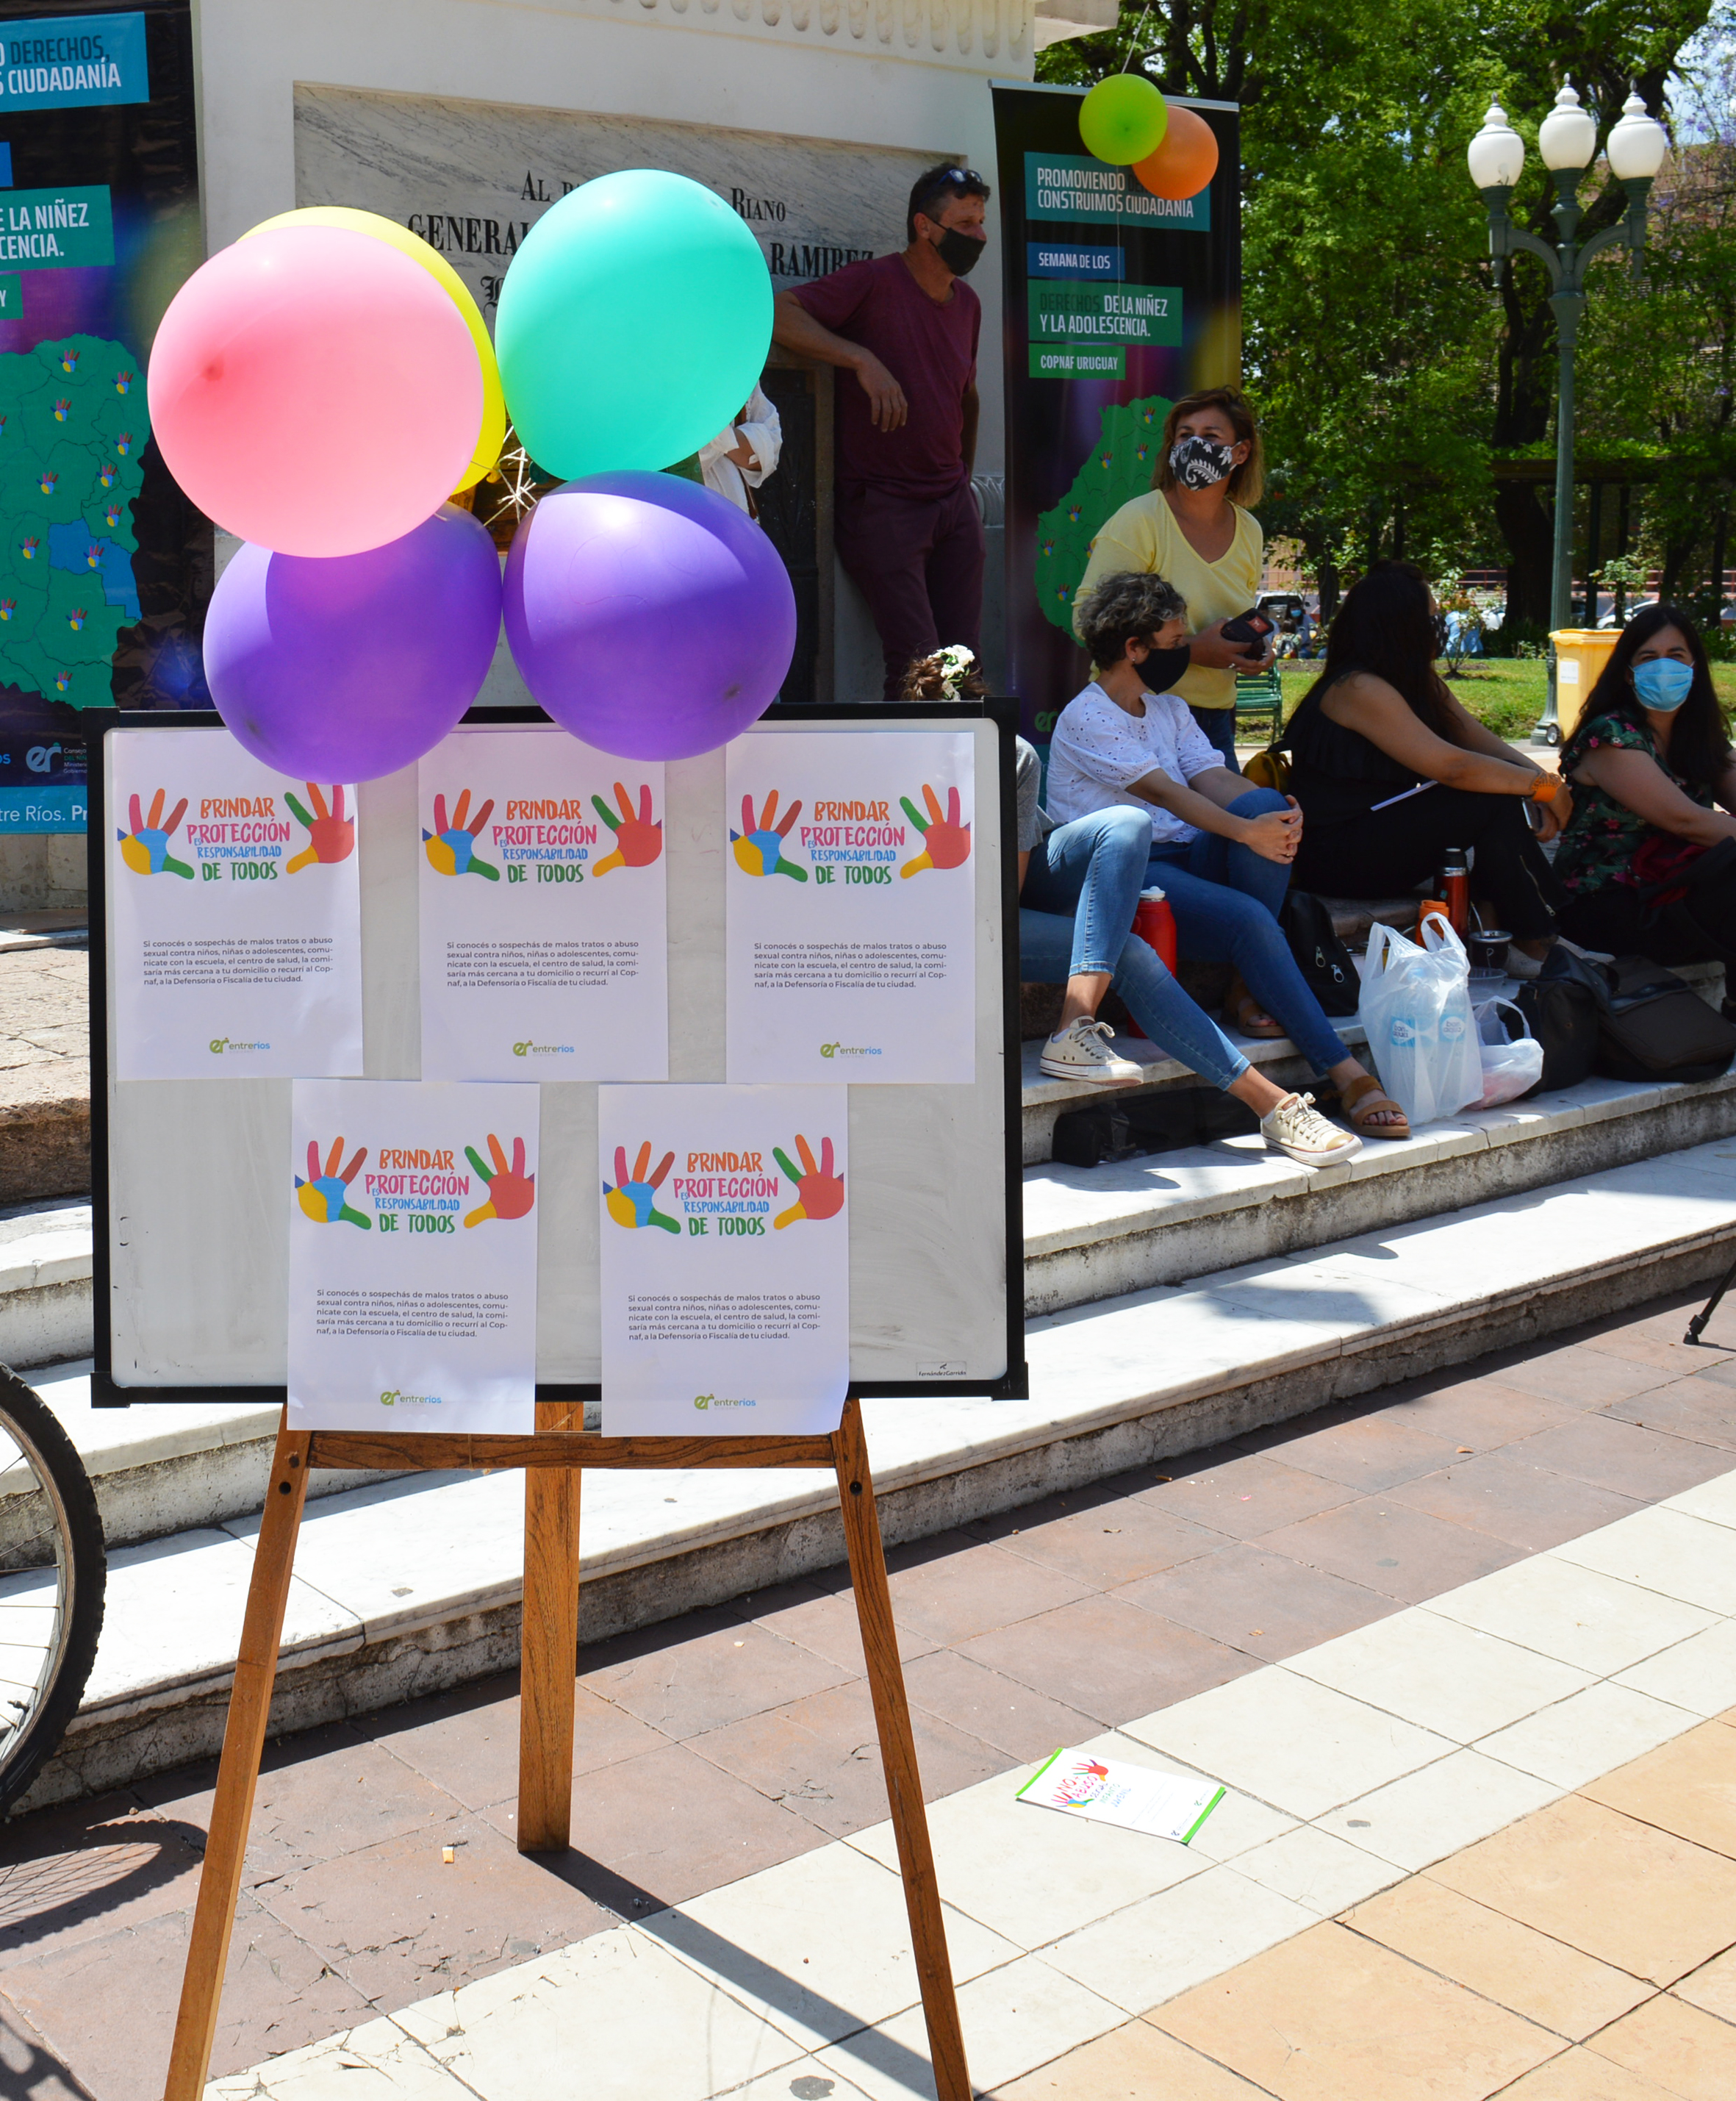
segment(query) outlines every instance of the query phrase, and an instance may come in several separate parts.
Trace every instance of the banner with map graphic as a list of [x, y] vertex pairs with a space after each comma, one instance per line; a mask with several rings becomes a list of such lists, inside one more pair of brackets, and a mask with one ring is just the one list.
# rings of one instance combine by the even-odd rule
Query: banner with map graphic
[[999, 176], [996, 201], [1004, 240], [1006, 449], [1005, 589], [1008, 690], [1022, 701], [1025, 734], [1045, 741], [1058, 714], [1089, 676], [1085, 657], [1072, 637], [1073, 597], [1098, 531], [1120, 506], [1151, 488], [1163, 422], [1173, 400], [1199, 387], [1239, 382], [1241, 351], [1239, 112], [1234, 104], [1189, 103], [1213, 129], [1221, 151], [1217, 174], [1199, 196], [1174, 201], [1153, 197], [1128, 170], [1094, 160], [1080, 138], [1078, 115], [1084, 90], [993, 86]]
[[129, 11], [55, 15], [0, 0], [0, 741], [9, 750], [55, 753], [51, 771], [25, 781], [0, 775], [0, 831], [71, 829], [83, 797], [45, 790], [82, 787], [82, 773], [61, 757], [79, 750], [78, 711], [90, 707], [207, 705], [197, 644], [211, 573], [211, 529], [177, 489], [151, 441], [145, 365], [160, 317], [180, 285], [202, 261], [190, 10], [185, 0], [147, 0]]

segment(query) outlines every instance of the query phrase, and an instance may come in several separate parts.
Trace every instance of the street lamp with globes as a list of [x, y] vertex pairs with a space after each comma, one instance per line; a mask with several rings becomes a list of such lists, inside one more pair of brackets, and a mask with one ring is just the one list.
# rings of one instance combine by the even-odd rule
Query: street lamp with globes
[[[1523, 143], [1498, 104], [1491, 103], [1482, 127], [1467, 148], [1469, 173], [1487, 208], [1491, 249], [1498, 285], [1510, 256], [1521, 248], [1539, 256], [1549, 272], [1559, 353], [1556, 481], [1550, 619], [1552, 630], [1564, 628], [1570, 619], [1574, 467], [1574, 365], [1579, 321], [1585, 303], [1585, 267], [1601, 250], [1625, 237], [1638, 273], [1645, 241], [1647, 195], [1668, 149], [1668, 134], [1646, 112], [1637, 93], [1631, 93], [1606, 144], [1609, 170], [1622, 183], [1628, 199], [1624, 219], [1579, 244], [1575, 237], [1581, 215], [1576, 192], [1596, 153], [1597, 126], [1570, 82], [1563, 86], [1539, 130], [1538, 146], [1558, 192], [1552, 211], [1559, 232], [1553, 246], [1513, 223], [1508, 206], [1526, 159]], [[1553, 745], [1561, 742], [1555, 652], [1551, 645], [1546, 706], [1532, 741]]]

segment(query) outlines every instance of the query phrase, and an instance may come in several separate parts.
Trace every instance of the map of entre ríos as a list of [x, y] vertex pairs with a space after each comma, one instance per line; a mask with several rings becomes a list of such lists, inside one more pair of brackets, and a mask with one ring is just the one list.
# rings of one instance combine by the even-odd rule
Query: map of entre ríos
[[0, 357], [0, 685], [9, 684], [82, 707], [111, 705], [111, 665], [121, 629], [141, 617], [131, 558], [136, 548], [131, 506], [142, 485], [141, 457], [150, 431], [143, 373], [122, 345], [92, 336], [74, 335]]
[[1121, 505], [1150, 491], [1157, 462], [1158, 445], [1171, 402], [1160, 395], [1110, 405], [1102, 409], [1098, 440], [1087, 455], [1062, 503], [1039, 515], [1034, 583], [1045, 617], [1065, 634], [1071, 634], [1076, 589], [1084, 572], [1097, 533]]

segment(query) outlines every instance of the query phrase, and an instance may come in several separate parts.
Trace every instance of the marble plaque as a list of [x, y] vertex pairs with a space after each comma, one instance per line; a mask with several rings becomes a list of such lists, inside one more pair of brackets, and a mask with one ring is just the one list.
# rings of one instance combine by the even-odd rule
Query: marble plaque
[[582, 182], [623, 168], [654, 166], [688, 175], [722, 195], [753, 229], [780, 289], [824, 274], [849, 261], [903, 248], [908, 193], [918, 173], [948, 156], [948, 149], [921, 152], [652, 120], [298, 85], [295, 90], [296, 192], [299, 205], [339, 204], [374, 211], [408, 226], [446, 255], [491, 321], [501, 278], [519, 242], [545, 210]]

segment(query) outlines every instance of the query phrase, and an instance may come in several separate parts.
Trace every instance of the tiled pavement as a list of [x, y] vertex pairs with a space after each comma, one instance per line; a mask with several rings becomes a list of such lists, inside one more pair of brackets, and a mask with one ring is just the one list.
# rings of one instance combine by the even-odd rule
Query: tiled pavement
[[1736, 2086], [1736, 1713], [1733, 1710], [1460, 1851], [996, 2091], [999, 2101], [1729, 2101]]
[[[1717, 1353], [1681, 1347], [1685, 1309], [1673, 1305], [1384, 1394], [895, 1553], [893, 1584], [926, 1789], [937, 1798], [1217, 1686], [1598, 1528], [1736, 1466], [1736, 1318], [1714, 1325]], [[885, 1806], [848, 1590], [837, 1578], [797, 1584], [621, 1639], [581, 1658], [573, 1852], [554, 1860], [521, 1859], [510, 1840], [518, 1712], [506, 1680], [277, 1745], [263, 1782], [214, 2071], [229, 2072], [735, 1881], [880, 1821]], [[120, 2101], [158, 2093], [209, 1798], [210, 1771], [192, 1771], [8, 1826], [0, 1871], [0, 2094]]]

